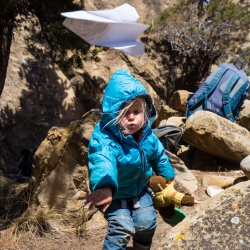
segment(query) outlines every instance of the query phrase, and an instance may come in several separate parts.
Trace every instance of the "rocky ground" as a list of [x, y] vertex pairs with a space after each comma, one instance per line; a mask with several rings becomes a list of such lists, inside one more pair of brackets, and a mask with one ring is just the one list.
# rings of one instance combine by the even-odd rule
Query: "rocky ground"
[[[90, 229], [83, 233], [81, 236], [77, 235], [74, 229], [70, 232], [60, 232], [53, 234], [50, 233], [44, 236], [33, 236], [27, 233], [17, 236], [13, 235], [13, 228], [9, 228], [0, 232], [0, 249], [5, 250], [12, 250], [16, 249], [25, 250], [29, 249], [31, 250], [35, 249], [40, 250], [44, 249], [55, 250], [67, 250], [72, 249], [76, 250], [78, 249], [85, 250], [89, 249], [94, 250], [98, 250], [102, 249], [102, 244], [106, 231], [106, 226], [102, 225], [94, 229]], [[198, 182], [198, 188], [195, 192], [196, 198], [201, 202], [209, 198], [201, 184], [204, 174], [219, 175], [238, 177], [242, 176], [243, 174], [239, 169], [238, 164], [233, 164], [217, 159], [218, 165], [209, 167], [205, 164], [198, 169], [191, 170]], [[153, 241], [152, 250], [156, 250], [160, 246], [163, 239], [171, 227], [163, 221], [158, 214], [158, 226]], [[182, 207], [186, 214], [188, 214], [193, 211], [194, 207]], [[131, 242], [130, 242], [127, 249], [133, 250]], [[194, 206], [199, 206], [198, 204]]]

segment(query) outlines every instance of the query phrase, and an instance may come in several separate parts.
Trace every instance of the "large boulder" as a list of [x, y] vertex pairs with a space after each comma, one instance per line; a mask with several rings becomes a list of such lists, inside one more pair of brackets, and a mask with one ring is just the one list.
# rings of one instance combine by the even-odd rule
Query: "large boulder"
[[240, 163], [240, 161], [250, 154], [250, 132], [245, 128], [241, 127], [241, 126], [211, 112], [205, 111], [197, 111], [187, 119], [185, 128], [183, 134], [183, 140], [189, 144], [210, 154], [221, 158], [230, 161]]
[[216, 186], [220, 188], [226, 188], [233, 185], [237, 179], [239, 177], [227, 176], [216, 175], [208, 174], [204, 174], [203, 178], [202, 179], [202, 185], [204, 189], [206, 189], [210, 186]]
[[163, 120], [164, 121], [165, 121], [171, 117], [178, 117], [183, 115], [182, 113], [169, 107], [168, 105], [161, 105], [160, 108], [158, 115], [154, 123], [155, 127], [161, 126]]
[[249, 207], [250, 191], [249, 184], [250, 186], [250, 181], [246, 181], [231, 187], [198, 205], [183, 221], [173, 228], [166, 234], [159, 250], [172, 249], [170, 250], [184, 249], [248, 249], [250, 242], [249, 234], [250, 230], [249, 214], [250, 210]]
[[188, 193], [191, 195], [195, 196], [195, 192], [197, 189], [197, 184], [198, 184], [197, 180], [193, 174], [187, 167], [185, 164], [179, 157], [172, 153], [166, 150], [165, 151], [165, 152], [167, 155], [172, 166], [173, 166], [175, 174], [176, 174], [175, 179], [176, 185], [176, 189], [181, 192]]
[[[168, 105], [161, 105], [160, 107], [159, 114], [156, 120], [155, 121], [155, 125], [156, 127], [160, 126], [164, 126], [167, 125], [166, 120], [170, 119], [172, 117], [181, 117], [185, 116], [186, 108], [186, 102], [188, 98], [189, 95], [193, 93], [185, 90], [178, 90], [176, 91], [175, 91], [169, 101]], [[181, 118], [174, 118], [177, 119], [183, 119]], [[183, 123], [182, 121], [181, 124]]]
[[64, 128], [54, 127], [49, 130], [47, 137], [41, 144], [37, 150], [34, 158], [33, 179], [33, 195], [32, 199], [31, 210], [42, 210], [46, 213], [50, 213], [51, 210], [56, 211], [56, 213], [66, 217], [71, 223], [75, 223], [74, 218], [77, 218], [82, 208], [82, 201], [88, 192], [89, 194], [88, 181], [87, 159], [88, 143], [94, 127], [96, 123], [101, 117], [101, 112], [98, 110], [92, 110], [84, 115], [81, 120], [77, 120], [71, 123], [68, 127]]
[[240, 163], [240, 167], [241, 169], [249, 180], [250, 178], [250, 155], [249, 155], [243, 159]]
[[186, 102], [190, 94], [192, 94], [193, 93], [185, 90], [177, 90], [177, 91], [173, 93], [173, 95], [170, 99], [168, 105], [169, 103], [169, 107], [182, 113], [185, 114], [186, 110]]

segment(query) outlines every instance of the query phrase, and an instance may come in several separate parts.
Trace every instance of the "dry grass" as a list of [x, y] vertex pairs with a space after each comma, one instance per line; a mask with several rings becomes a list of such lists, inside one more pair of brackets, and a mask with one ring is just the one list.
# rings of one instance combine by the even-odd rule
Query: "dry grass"
[[[32, 210], [29, 206], [26, 211], [18, 218], [13, 222], [13, 233], [15, 237], [22, 233], [26, 233], [32, 236], [44, 236], [47, 234], [63, 234], [66, 232], [74, 232], [81, 237], [83, 233], [87, 231], [86, 223], [89, 218], [89, 213], [83, 207], [79, 217], [75, 219], [69, 214], [68, 215], [66, 211], [63, 215], [54, 209], [48, 210], [47, 211], [41, 208], [37, 208], [36, 210]], [[74, 226], [72, 226], [72, 221], [74, 221], [77, 220]]]
[[22, 216], [17, 219], [13, 222], [13, 233], [16, 237], [17, 236], [21, 233], [27, 233], [32, 236], [43, 236], [47, 234], [47, 233], [52, 234], [63, 234], [63, 232], [68, 231], [70, 230], [59, 214], [52, 210], [48, 212], [45, 211], [41, 209], [37, 209], [37, 211], [30, 211], [28, 208], [23, 214]]
[[5, 227], [9, 224], [16, 218], [20, 216], [27, 208], [29, 203], [29, 190], [30, 184], [26, 183], [22, 183], [22, 184], [16, 182], [3, 176], [4, 175], [0, 175], [0, 212], [1, 224], [0, 228]]
[[84, 205], [81, 212], [81, 215], [75, 226], [76, 232], [77, 235], [82, 236], [85, 231], [86, 233], [87, 229], [87, 221], [88, 221], [90, 217], [89, 210], [85, 208], [84, 209]]
[[[78, 218], [74, 218], [69, 214], [65, 213], [63, 214], [55, 210], [56, 209], [47, 210], [39, 208], [31, 208], [31, 206], [32, 182], [28, 183], [18, 183], [0, 174], [0, 229], [6, 228], [12, 226], [15, 237], [22, 233], [28, 234], [31, 236], [43, 236], [48, 233], [53, 234], [63, 234], [64, 232], [75, 231], [76, 234], [80, 236], [88, 230], [86, 225], [87, 221], [92, 216], [84, 206], [80, 212]], [[76, 221], [74, 226], [72, 226], [72, 221]]]

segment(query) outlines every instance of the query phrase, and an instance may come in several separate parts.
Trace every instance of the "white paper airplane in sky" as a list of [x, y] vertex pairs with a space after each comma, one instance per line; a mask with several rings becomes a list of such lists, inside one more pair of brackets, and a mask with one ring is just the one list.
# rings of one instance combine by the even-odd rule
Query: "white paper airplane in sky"
[[122, 50], [132, 56], [141, 55], [144, 53], [144, 43], [137, 41], [138, 37], [150, 26], [144, 24], [134, 23], [140, 18], [135, 8], [130, 5], [126, 3], [116, 8], [107, 10], [91, 11], [81, 11], [65, 12], [60, 14], [66, 18], [63, 25], [72, 31], [86, 41], [92, 45], [104, 46]]

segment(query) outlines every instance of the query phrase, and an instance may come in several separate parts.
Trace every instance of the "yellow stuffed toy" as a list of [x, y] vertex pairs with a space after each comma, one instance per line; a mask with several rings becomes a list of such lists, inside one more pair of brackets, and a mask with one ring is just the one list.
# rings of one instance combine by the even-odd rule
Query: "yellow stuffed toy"
[[181, 193], [175, 190], [173, 181], [167, 181], [161, 176], [152, 176], [149, 182], [149, 186], [153, 192], [152, 199], [156, 208], [159, 212], [164, 221], [172, 226], [174, 226], [184, 219], [186, 217], [185, 213], [178, 207], [185, 206], [193, 206], [198, 201], [195, 201], [194, 197], [190, 195]]

